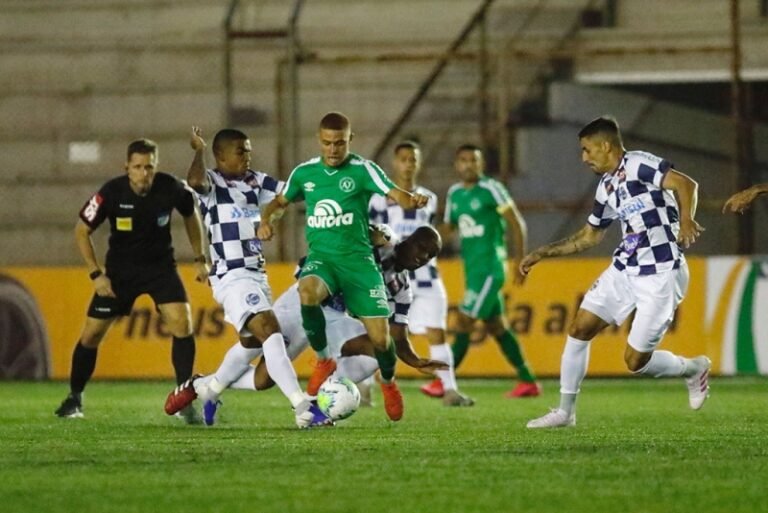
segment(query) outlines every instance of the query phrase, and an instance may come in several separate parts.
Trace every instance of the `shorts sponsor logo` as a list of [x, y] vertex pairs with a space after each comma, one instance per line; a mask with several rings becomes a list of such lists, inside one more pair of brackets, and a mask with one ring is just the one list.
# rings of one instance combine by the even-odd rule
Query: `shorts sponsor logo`
[[162, 227], [166, 226], [169, 222], [170, 218], [170, 214], [168, 213], [164, 213], [160, 215], [159, 215], [157, 219], [157, 222], [158, 226]]
[[112, 311], [111, 308], [107, 307], [96, 307], [95, 310], [99, 312], [102, 312], [109, 313]]
[[375, 298], [382, 298], [386, 299], [386, 291], [383, 289], [370, 289], [370, 297]]
[[348, 193], [354, 191], [356, 186], [355, 181], [349, 177], [345, 177], [340, 180], [339, 185], [340, 189], [344, 192]]
[[482, 237], [485, 233], [484, 226], [476, 224], [475, 220], [470, 215], [463, 214], [459, 216], [458, 222], [459, 230], [461, 238], [471, 238]]
[[325, 199], [315, 204], [312, 215], [307, 216], [307, 225], [312, 228], [330, 228], [342, 226], [348, 226], [352, 224], [354, 219], [353, 213], [343, 213], [341, 206], [335, 200]]
[[247, 295], [245, 299], [247, 304], [253, 306], [257, 305], [260, 301], [260, 297], [257, 293], [252, 293]]
[[132, 218], [128, 217], [116, 217], [116, 229], [119, 231], [132, 231]]

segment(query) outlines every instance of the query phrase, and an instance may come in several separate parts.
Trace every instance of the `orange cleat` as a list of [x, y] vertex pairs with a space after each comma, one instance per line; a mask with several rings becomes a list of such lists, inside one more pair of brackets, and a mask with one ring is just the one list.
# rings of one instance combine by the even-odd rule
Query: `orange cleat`
[[381, 387], [385, 410], [389, 418], [393, 421], [398, 421], [402, 418], [404, 409], [403, 397], [395, 381], [388, 383], [381, 383]]
[[514, 389], [504, 395], [508, 398], [515, 398], [536, 397], [540, 395], [542, 391], [541, 387], [538, 383], [534, 382], [520, 382]]
[[436, 398], [440, 398], [444, 396], [444, 388], [441, 380], [438, 378], [420, 387], [420, 391], [426, 395], [432, 397]]
[[336, 361], [331, 358], [318, 360], [310, 377], [307, 386], [307, 394], [311, 396], [316, 396], [320, 387], [325, 381], [336, 369]]

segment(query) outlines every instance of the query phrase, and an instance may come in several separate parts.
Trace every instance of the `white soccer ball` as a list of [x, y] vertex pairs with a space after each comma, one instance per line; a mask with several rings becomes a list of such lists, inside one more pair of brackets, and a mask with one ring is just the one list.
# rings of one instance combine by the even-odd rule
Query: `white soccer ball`
[[318, 392], [317, 399], [318, 408], [335, 421], [346, 419], [356, 412], [360, 404], [361, 397], [358, 389], [354, 383], [349, 379], [344, 377], [335, 377], [331, 376], [321, 386]]

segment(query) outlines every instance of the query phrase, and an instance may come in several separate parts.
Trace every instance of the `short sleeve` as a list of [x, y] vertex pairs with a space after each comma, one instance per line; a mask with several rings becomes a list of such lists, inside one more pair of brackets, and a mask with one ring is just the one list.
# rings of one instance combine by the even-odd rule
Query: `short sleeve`
[[366, 159], [363, 164], [367, 172], [369, 179], [365, 185], [365, 189], [378, 194], [386, 195], [391, 189], [395, 188], [395, 185], [377, 164]]
[[452, 196], [451, 191], [449, 191], [446, 199], [445, 210], [443, 214], [443, 223], [447, 224], [456, 225], [457, 221], [454, 215], [454, 204], [452, 200]]
[[617, 218], [617, 215], [613, 209], [607, 204], [607, 196], [604, 191], [604, 186], [602, 181], [599, 182], [592, 210], [587, 220], [588, 224], [598, 228], [605, 228], [611, 224], [613, 220]]
[[194, 193], [189, 187], [184, 185], [180, 180], [173, 178], [174, 198], [174, 206], [179, 213], [184, 217], [188, 217], [194, 214], [194, 208], [195, 198]]
[[295, 168], [292, 172], [282, 188], [282, 194], [288, 202], [291, 202], [304, 199], [299, 168]]
[[261, 205], [265, 205], [273, 200], [285, 186], [285, 182], [276, 179], [264, 173], [262, 177], [261, 189], [258, 196], [259, 204]]
[[109, 214], [111, 201], [111, 197], [109, 183], [107, 183], [83, 205], [79, 212], [79, 216], [82, 221], [92, 229], [95, 229], [102, 224]]

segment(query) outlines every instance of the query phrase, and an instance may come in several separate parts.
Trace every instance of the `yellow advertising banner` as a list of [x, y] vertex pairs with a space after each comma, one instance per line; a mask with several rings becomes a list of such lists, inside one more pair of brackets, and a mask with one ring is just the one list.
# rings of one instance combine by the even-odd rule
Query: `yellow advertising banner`
[[[607, 258], [547, 260], [536, 266], [523, 286], [517, 288], [509, 281], [504, 291], [506, 310], [532, 367], [539, 376], [559, 376], [560, 356], [570, 322], [584, 293], [610, 262]], [[17, 280], [28, 290], [37, 302], [48, 337], [50, 352], [50, 376], [55, 379], [67, 379], [69, 372], [72, 350], [81, 330], [93, 289], [85, 268], [4, 268], [0, 272]], [[170, 358], [170, 338], [149, 297], [143, 296], [137, 300], [131, 315], [118, 321], [100, 347], [95, 378], [171, 378], [173, 374]], [[713, 340], [706, 331], [706, 259], [689, 258], [691, 277], [689, 291], [661, 347], [683, 355], [711, 354], [715, 365], [719, 369], [719, 339]], [[224, 321], [223, 313], [207, 286], [194, 281], [191, 266], [180, 266], [191, 304], [197, 344], [196, 372], [208, 373], [216, 369], [226, 351], [237, 339], [234, 329]], [[630, 321], [623, 326], [608, 329], [593, 342], [589, 371], [589, 375], [627, 375], [623, 355]], [[458, 372], [458, 376], [513, 376], [514, 372], [494, 341], [478, 331], [467, 357]], [[460, 261], [447, 260], [439, 263], [448, 293], [451, 312], [450, 325], [463, 292], [463, 273]], [[293, 282], [294, 264], [270, 264], [268, 274], [275, 298]], [[312, 355], [307, 350], [295, 363], [298, 374], [304, 378], [310, 374]], [[414, 346], [421, 355], [428, 356], [429, 350], [426, 341], [414, 336]], [[419, 376], [417, 372], [400, 363], [398, 376]]]

